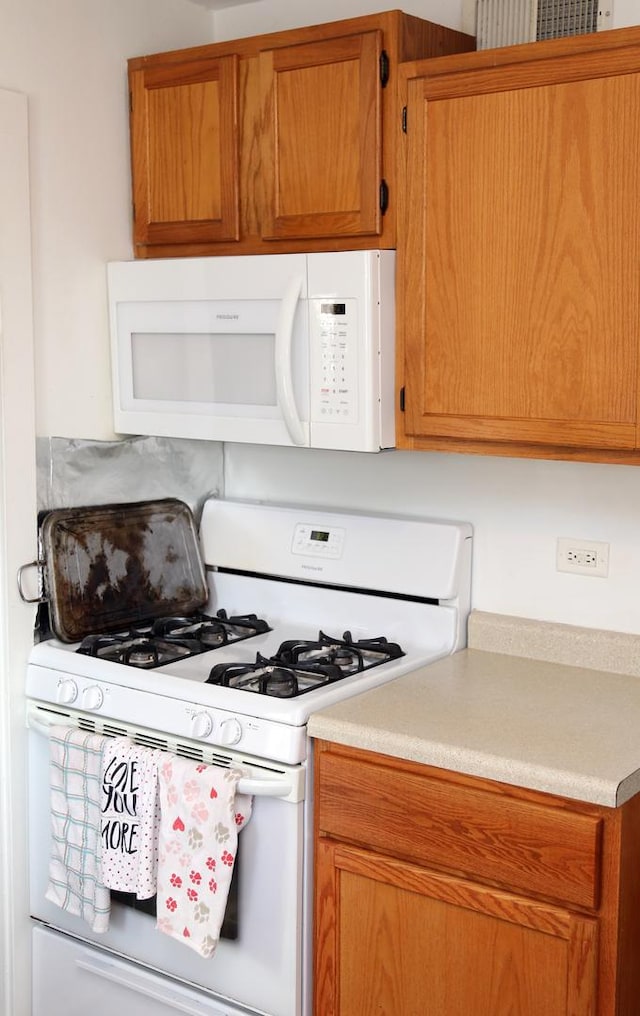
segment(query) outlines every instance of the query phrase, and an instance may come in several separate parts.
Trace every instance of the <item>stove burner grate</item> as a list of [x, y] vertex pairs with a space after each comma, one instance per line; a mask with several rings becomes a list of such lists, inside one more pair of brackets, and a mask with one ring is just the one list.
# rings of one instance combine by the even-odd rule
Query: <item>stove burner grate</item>
[[321, 630], [318, 640], [291, 640], [283, 642], [274, 656], [266, 659], [258, 652], [255, 663], [232, 662], [214, 665], [210, 672], [207, 683], [283, 698], [295, 697], [304, 693], [403, 656], [404, 652], [397, 643], [391, 643], [385, 637], [354, 641], [350, 632], [345, 632], [342, 639], [327, 636]]
[[384, 637], [373, 638], [354, 641], [350, 631], [345, 631], [341, 639], [328, 636], [320, 630], [318, 640], [284, 641], [277, 652], [277, 659], [287, 660], [294, 664], [310, 662], [324, 662], [337, 664], [345, 675], [360, 672], [388, 661], [402, 657], [404, 653], [398, 644], [390, 642]]
[[294, 666], [276, 658], [265, 658], [259, 652], [254, 663], [230, 663], [214, 665], [206, 682], [240, 690], [254, 692], [280, 698], [296, 697], [304, 692], [340, 679], [344, 674], [337, 665], [324, 663], [312, 663]]
[[95, 634], [86, 637], [77, 649], [78, 653], [143, 669], [149, 669], [235, 643], [271, 630], [267, 622], [253, 614], [229, 616], [224, 609], [219, 609], [215, 616], [202, 613], [188, 616], [173, 616], [160, 619], [149, 625], [114, 634]]

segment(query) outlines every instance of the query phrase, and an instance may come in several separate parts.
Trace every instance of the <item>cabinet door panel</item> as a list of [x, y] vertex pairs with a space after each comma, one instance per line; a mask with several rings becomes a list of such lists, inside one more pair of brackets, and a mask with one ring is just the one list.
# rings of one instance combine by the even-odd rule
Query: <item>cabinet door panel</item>
[[269, 239], [377, 234], [381, 231], [379, 189], [381, 178], [381, 117], [379, 71], [382, 32], [375, 31], [260, 53], [260, 82], [266, 110], [263, 156], [269, 205], [263, 217], [262, 236]]
[[638, 445], [638, 408], [639, 212], [640, 162], [629, 155], [640, 149], [640, 74], [531, 84], [525, 68], [511, 68], [505, 88], [505, 70], [482, 74], [482, 84], [464, 95], [465, 80], [430, 83], [428, 79], [410, 81], [406, 219], [401, 310], [405, 333], [406, 409], [405, 430], [408, 435], [519, 442], [580, 447], [632, 449]]
[[237, 239], [239, 234], [238, 184], [237, 57], [230, 56], [134, 71], [131, 75], [132, 111], [132, 156], [134, 171], [135, 240], [136, 244], [205, 242]]
[[322, 841], [318, 845], [317, 941], [316, 946], [317, 981], [316, 1010], [328, 1016], [372, 1016], [380, 1012], [409, 1016], [500, 1016], [512, 1012], [522, 1016], [594, 1016], [596, 953], [596, 922], [509, 894], [490, 890], [361, 850]]

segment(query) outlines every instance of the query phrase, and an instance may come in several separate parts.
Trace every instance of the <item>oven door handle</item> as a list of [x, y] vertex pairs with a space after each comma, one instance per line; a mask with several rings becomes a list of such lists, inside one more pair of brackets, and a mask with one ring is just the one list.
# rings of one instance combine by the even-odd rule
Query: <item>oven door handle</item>
[[90, 975], [113, 983], [153, 1001], [168, 1007], [172, 1012], [181, 1013], [187, 1016], [203, 1016], [204, 1012], [203, 1004], [196, 1000], [192, 1001], [187, 997], [183, 997], [179, 988], [172, 987], [169, 983], [163, 984], [160, 979], [148, 973], [131, 970], [113, 960], [104, 960], [98, 957], [89, 959], [81, 958], [76, 960], [76, 966]]
[[[278, 797], [287, 798], [293, 791], [292, 783], [286, 776], [271, 778], [256, 778], [243, 775], [239, 781], [236, 790], [240, 794], [257, 797]], [[27, 724], [30, 729], [44, 737], [49, 737], [51, 724], [38, 718], [34, 711], [29, 707], [27, 714]], [[60, 726], [73, 728], [74, 725], [61, 723]]]
[[243, 776], [240, 780], [237, 786], [237, 793], [257, 797], [286, 797], [291, 790], [291, 783], [285, 779], [259, 779]]

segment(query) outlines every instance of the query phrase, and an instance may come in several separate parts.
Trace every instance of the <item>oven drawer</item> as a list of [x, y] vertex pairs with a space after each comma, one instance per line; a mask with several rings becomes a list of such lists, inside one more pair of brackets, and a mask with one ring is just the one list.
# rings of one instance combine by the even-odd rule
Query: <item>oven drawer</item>
[[179, 1013], [183, 1016], [242, 1016], [241, 1010], [213, 1000], [202, 993], [178, 984], [151, 971], [123, 960], [109, 953], [86, 945], [64, 935], [36, 926], [33, 930], [33, 991], [32, 1016], [113, 1016], [116, 1012], [130, 1016], [168, 1016]]
[[514, 890], [592, 909], [598, 907], [600, 887], [601, 818], [576, 805], [575, 810], [558, 799], [523, 800], [490, 783], [482, 790], [477, 780], [452, 778], [417, 765], [369, 753], [321, 744], [317, 752], [316, 797], [318, 832], [422, 865], [444, 869]]

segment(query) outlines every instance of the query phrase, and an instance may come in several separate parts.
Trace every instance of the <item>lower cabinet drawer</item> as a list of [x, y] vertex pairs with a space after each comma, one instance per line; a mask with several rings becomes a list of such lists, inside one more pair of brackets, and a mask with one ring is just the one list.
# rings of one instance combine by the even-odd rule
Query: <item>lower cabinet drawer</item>
[[389, 765], [322, 750], [317, 753], [316, 796], [318, 832], [361, 845], [393, 857], [464, 874], [474, 879], [491, 882], [511, 889], [595, 910], [599, 903], [602, 818], [563, 807], [521, 800], [504, 793], [464, 786], [415, 771], [405, 771], [394, 761]]

